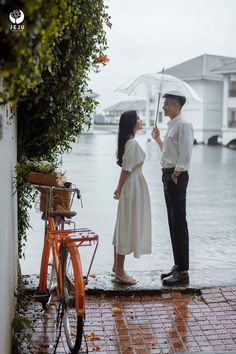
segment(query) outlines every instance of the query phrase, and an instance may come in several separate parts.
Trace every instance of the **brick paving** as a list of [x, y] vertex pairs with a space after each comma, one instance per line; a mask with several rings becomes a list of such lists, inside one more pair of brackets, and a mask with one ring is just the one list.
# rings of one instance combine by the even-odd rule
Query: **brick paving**
[[[132, 353], [143, 354], [147, 353], [164, 354], [187, 352], [191, 353], [204, 352], [227, 352], [236, 353], [236, 288], [230, 287], [220, 288], [204, 289], [199, 293], [188, 293], [177, 291], [160, 292], [154, 295], [147, 295], [135, 294], [127, 296], [87, 295], [86, 319], [84, 328], [87, 344], [83, 341], [81, 353], [99, 352], [100, 354], [111, 353], [118, 353], [125, 354]], [[29, 298], [23, 315], [32, 320], [34, 329], [33, 344], [28, 348], [22, 349], [22, 354], [53, 354], [57, 331], [56, 325], [57, 309], [57, 302], [53, 303], [47, 313], [43, 312], [40, 304]], [[69, 353], [63, 331], [56, 353], [61, 354]]]

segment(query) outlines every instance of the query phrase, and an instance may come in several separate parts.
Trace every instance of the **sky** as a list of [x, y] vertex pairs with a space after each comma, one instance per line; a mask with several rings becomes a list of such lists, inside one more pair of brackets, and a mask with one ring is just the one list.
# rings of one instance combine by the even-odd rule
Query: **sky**
[[103, 109], [116, 103], [128, 99], [126, 95], [114, 91], [123, 83], [142, 74], [161, 71], [163, 67], [168, 68], [203, 54], [209, 54], [236, 57], [236, 23], [235, 19], [236, 7], [236, 0], [135, 0], [104, 0], [108, 7], [108, 12], [111, 17], [112, 28], [104, 26], [107, 33], [108, 48], [105, 53], [109, 56], [110, 62], [98, 73], [90, 72], [90, 88], [99, 94], [98, 100], [100, 104], [97, 111], [101, 113]]

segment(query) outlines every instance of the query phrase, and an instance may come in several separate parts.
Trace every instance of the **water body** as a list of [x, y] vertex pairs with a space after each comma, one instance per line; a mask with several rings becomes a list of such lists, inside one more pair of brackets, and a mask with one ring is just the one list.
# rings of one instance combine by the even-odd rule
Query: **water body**
[[[195, 145], [193, 152], [187, 198], [187, 214], [190, 237], [190, 269], [223, 268], [235, 268], [236, 263], [236, 151], [219, 146]], [[120, 170], [115, 161], [116, 141], [116, 134], [101, 132], [96, 133], [81, 136], [70, 153], [63, 156], [62, 172], [66, 171], [67, 178], [81, 190], [83, 201], [83, 209], [78, 201], [74, 208], [79, 213], [75, 218], [77, 227], [87, 227], [95, 230], [100, 235], [100, 242], [92, 272], [105, 273], [111, 271], [113, 256], [112, 240], [117, 208], [117, 201], [112, 198], [118, 181]], [[129, 270], [142, 270], [146, 271], [168, 269], [173, 263], [164, 198], [161, 179], [160, 152], [155, 142], [147, 140], [146, 134], [137, 134], [137, 138], [146, 153], [146, 159], [143, 169], [149, 188], [151, 198], [153, 235], [152, 242], [152, 254], [143, 256], [139, 259], [134, 259], [132, 255], [127, 256], [126, 265]], [[28, 241], [25, 250], [25, 258], [21, 263], [23, 273], [29, 274], [39, 273], [40, 258], [43, 236], [43, 222], [39, 213], [33, 208], [31, 212], [31, 222], [33, 229], [28, 232]], [[91, 249], [85, 247], [82, 251], [83, 262], [86, 268], [91, 255]]]

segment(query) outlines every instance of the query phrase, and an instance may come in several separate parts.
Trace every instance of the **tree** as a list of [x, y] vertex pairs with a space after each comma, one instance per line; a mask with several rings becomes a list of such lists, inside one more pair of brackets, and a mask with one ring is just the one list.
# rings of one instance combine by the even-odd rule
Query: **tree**
[[[82, 131], [88, 128], [87, 122], [97, 102], [86, 94], [89, 90], [88, 85], [89, 81], [88, 76], [91, 67], [98, 69], [99, 65], [107, 63], [108, 59], [104, 52], [107, 47], [106, 37], [104, 27], [105, 22], [110, 28], [110, 23], [103, 0], [59, 0], [55, 1], [37, 0], [13, 0], [2, 5], [0, 16], [0, 72], [4, 79], [4, 92], [0, 93], [1, 104], [11, 101], [17, 102], [18, 136], [18, 170], [17, 183], [19, 188], [22, 184], [30, 161], [36, 159], [45, 159], [53, 163], [59, 160], [62, 153], [70, 149], [70, 145]], [[28, 208], [31, 202], [31, 198], [28, 188], [21, 188], [19, 195], [19, 236], [20, 252], [22, 247], [22, 241], [25, 237], [28, 224]], [[15, 20], [20, 16], [19, 8], [24, 14], [24, 30], [10, 30], [9, 19], [9, 12]]]

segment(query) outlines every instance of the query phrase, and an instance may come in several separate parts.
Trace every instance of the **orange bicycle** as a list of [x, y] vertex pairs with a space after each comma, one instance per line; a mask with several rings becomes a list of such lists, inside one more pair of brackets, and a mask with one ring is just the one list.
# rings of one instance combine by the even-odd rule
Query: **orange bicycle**
[[[39, 286], [35, 295], [36, 300], [41, 302], [44, 309], [47, 309], [51, 302], [53, 295], [56, 294], [61, 305], [64, 329], [66, 340], [71, 353], [78, 353], [81, 346], [85, 313], [85, 288], [98, 245], [99, 236], [96, 233], [86, 228], [75, 229], [75, 223], [71, 221], [71, 218], [76, 215], [76, 212], [70, 210], [74, 197], [80, 198], [80, 191], [76, 188], [69, 188], [31, 184], [41, 192], [40, 203], [40, 208], [43, 212], [43, 216], [45, 220], [45, 230], [39, 282]], [[83, 276], [79, 247], [84, 246], [90, 246], [96, 244], [86, 276]], [[65, 203], [67, 210], [65, 209]]]

